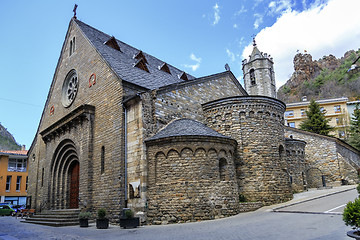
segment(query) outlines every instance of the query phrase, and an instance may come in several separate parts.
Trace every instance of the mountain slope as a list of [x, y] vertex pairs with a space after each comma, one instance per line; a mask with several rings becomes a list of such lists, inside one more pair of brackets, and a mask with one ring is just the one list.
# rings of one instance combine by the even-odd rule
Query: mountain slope
[[348, 71], [351, 65], [360, 54], [360, 49], [356, 51], [352, 50], [345, 53], [343, 57], [339, 59], [332, 55], [326, 56], [314, 62], [311, 55], [299, 53], [294, 56], [294, 72], [289, 80], [282, 86], [278, 89], [278, 98], [286, 103], [299, 102], [303, 96], [307, 96], [307, 98], [316, 100], [321, 99], [333, 98], [346, 96], [350, 99], [356, 99], [360, 97], [360, 71]]
[[6, 128], [0, 124], [0, 150], [20, 150], [21, 148], [21, 146], [16, 143], [15, 139], [10, 132], [8, 132]]

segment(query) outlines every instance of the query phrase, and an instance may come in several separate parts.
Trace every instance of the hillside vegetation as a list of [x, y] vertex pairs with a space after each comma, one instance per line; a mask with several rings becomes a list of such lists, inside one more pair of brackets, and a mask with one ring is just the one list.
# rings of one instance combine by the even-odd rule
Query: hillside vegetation
[[10, 132], [8, 132], [6, 128], [0, 124], [0, 150], [21, 150], [21, 146], [18, 144], [16, 142], [14, 138]]
[[278, 91], [278, 98], [286, 103], [299, 102], [303, 96], [307, 96], [307, 99], [315, 99], [313, 100], [342, 97], [347, 97], [351, 100], [360, 99], [360, 70], [348, 71], [352, 64], [360, 54], [360, 49], [356, 51], [352, 50], [345, 53], [343, 57], [339, 59], [336, 58], [332, 55], [326, 56], [314, 62], [310, 54], [296, 54], [294, 58], [294, 72], [286, 84], [280, 87]]

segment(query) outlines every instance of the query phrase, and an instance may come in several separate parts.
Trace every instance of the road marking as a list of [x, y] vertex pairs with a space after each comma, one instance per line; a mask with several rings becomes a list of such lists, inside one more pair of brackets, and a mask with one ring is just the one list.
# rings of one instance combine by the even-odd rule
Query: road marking
[[324, 213], [328, 213], [332, 212], [332, 211], [342, 207], [346, 206], [346, 204], [342, 204], [344, 205], [341, 205], [337, 207], [336, 207], [324, 212]]

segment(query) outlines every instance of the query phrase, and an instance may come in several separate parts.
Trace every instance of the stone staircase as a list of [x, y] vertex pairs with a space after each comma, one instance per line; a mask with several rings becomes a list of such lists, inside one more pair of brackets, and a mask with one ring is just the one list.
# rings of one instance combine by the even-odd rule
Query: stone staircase
[[21, 222], [28, 223], [46, 225], [56, 227], [68, 226], [79, 225], [78, 214], [79, 216], [80, 210], [81, 209], [62, 209], [60, 210], [50, 210], [44, 211], [38, 214], [34, 214], [32, 217], [24, 218], [25, 219]]

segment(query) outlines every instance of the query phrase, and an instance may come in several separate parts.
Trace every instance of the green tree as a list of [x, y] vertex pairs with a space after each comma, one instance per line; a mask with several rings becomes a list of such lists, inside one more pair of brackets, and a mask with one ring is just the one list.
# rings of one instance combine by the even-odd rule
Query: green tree
[[360, 114], [359, 103], [357, 103], [355, 108], [354, 111], [353, 117], [351, 119], [349, 131], [349, 136], [348, 143], [352, 145], [352, 146], [356, 148], [360, 151]]
[[330, 119], [326, 119], [324, 114], [321, 110], [319, 104], [314, 101], [316, 100], [311, 100], [307, 112], [306, 110], [307, 118], [300, 125], [300, 129], [311, 132], [324, 135], [329, 135], [329, 133], [333, 128], [327, 123], [331, 120]]

